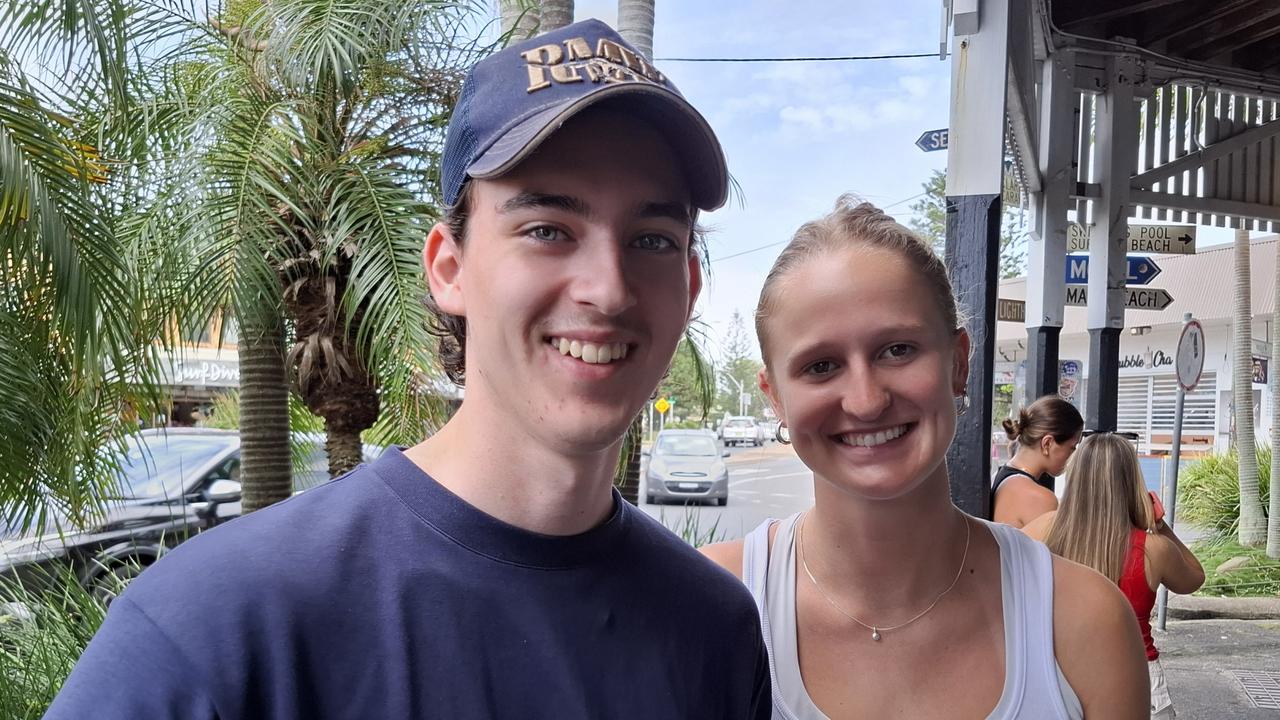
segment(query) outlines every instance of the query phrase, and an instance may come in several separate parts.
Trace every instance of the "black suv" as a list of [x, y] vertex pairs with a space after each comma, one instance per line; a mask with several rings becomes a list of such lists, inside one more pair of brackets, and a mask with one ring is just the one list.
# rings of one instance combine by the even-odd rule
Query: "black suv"
[[[121, 497], [110, 504], [106, 513], [82, 528], [55, 517], [25, 532], [0, 524], [0, 580], [15, 578], [29, 588], [38, 588], [69, 567], [84, 586], [108, 603], [126, 583], [168, 550], [200, 531], [240, 515], [240, 438], [236, 431], [171, 428], [146, 430], [130, 440], [122, 462]], [[322, 435], [295, 434], [295, 493], [329, 480]], [[364, 459], [371, 460], [377, 449], [367, 445]]]

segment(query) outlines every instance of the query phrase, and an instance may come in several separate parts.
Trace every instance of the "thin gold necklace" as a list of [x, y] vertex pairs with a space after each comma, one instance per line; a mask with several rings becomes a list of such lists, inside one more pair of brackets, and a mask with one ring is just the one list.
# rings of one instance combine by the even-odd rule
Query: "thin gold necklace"
[[804, 542], [804, 531], [808, 516], [807, 513], [799, 528], [799, 553], [803, 569], [815, 587], [828, 603], [836, 610], [859, 625], [872, 631], [871, 637], [873, 641], [881, 641], [882, 633], [903, 628], [919, 619], [928, 613], [954, 588], [962, 574], [965, 565], [970, 544], [971, 532], [971, 523], [965, 518], [966, 534], [966, 542], [961, 562], [952, 581], [935, 599], [930, 605], [921, 612], [910, 619], [897, 625], [885, 627], [867, 624], [838, 605], [835, 601], [822, 587], [807, 564]]

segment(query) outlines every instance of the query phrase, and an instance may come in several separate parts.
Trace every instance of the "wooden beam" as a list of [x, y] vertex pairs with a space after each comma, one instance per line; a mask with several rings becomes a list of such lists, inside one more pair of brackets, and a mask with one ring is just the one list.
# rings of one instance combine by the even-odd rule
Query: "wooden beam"
[[1276, 206], [1220, 199], [1178, 195], [1135, 189], [1130, 190], [1130, 202], [1139, 205], [1149, 205], [1206, 214], [1226, 215], [1238, 218], [1280, 222], [1280, 207]]
[[1194, 50], [1188, 51], [1187, 58], [1206, 60], [1231, 53], [1268, 38], [1280, 34], [1280, 23], [1271, 19], [1280, 17], [1280, 7], [1260, 17], [1260, 18], [1245, 29], [1222, 34], [1214, 40]]
[[1193, 170], [1246, 147], [1280, 134], [1280, 120], [1273, 120], [1249, 129], [1135, 176], [1131, 180], [1131, 184], [1134, 189], [1147, 189], [1154, 183], [1188, 170]]
[[1258, 3], [1258, 0], [1226, 0], [1215, 9], [1206, 13], [1201, 7], [1193, 8], [1188, 12], [1153, 27], [1150, 33], [1142, 38], [1140, 44], [1144, 47], [1153, 47], [1178, 36], [1194, 31], [1206, 25], [1217, 21], [1242, 8]]
[[1100, 12], [1090, 13], [1060, 25], [1061, 29], [1066, 30], [1135, 14], [1188, 1], [1186, 0], [1145, 0], [1129, 5], [1124, 5]]
[[1249, 9], [1236, 13], [1231, 19], [1203, 34], [1198, 39], [1185, 44], [1174, 44], [1167, 48], [1168, 53], [1193, 58], [1213, 57], [1221, 53], [1214, 48], [1221, 44], [1230, 43], [1236, 35], [1246, 33], [1259, 27], [1268, 28], [1273, 24], [1269, 22], [1272, 18], [1280, 17], [1280, 7], [1273, 6], [1264, 11]]

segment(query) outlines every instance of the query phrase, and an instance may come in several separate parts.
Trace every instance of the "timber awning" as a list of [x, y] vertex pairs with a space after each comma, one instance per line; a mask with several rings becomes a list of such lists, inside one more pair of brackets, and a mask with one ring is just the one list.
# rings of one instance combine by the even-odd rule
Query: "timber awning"
[[1124, 39], [1147, 50], [1177, 59], [1280, 77], [1280, 3], [1275, 0], [1056, 0], [1051, 3], [1053, 24], [1061, 33], [1103, 40]]

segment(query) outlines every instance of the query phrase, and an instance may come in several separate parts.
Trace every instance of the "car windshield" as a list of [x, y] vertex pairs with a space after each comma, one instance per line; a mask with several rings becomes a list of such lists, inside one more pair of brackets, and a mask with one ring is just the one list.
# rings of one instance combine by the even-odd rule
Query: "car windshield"
[[120, 497], [128, 498], [176, 497], [182, 494], [191, 474], [231, 447], [235, 440], [232, 436], [176, 435], [158, 435], [129, 439], [126, 452], [121, 460]]
[[717, 456], [715, 441], [708, 437], [696, 436], [667, 436], [660, 438], [657, 449], [659, 455], [682, 456]]
[[753, 421], [747, 420], [731, 420], [728, 424], [729, 427], [749, 427], [753, 425]]

